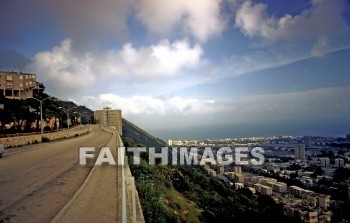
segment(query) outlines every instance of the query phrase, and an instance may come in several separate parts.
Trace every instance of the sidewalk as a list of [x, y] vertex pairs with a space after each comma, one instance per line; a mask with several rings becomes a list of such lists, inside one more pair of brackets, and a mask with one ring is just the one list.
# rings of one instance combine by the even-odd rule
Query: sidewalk
[[[117, 182], [118, 176], [117, 178], [118, 165], [114, 166], [108, 165], [104, 165], [100, 166], [94, 166], [87, 178], [81, 187], [73, 197], [52, 221], [53, 222], [117, 222], [118, 216], [118, 196], [117, 198], [118, 190]], [[117, 132], [107, 128], [106, 131], [113, 132], [113, 136], [107, 145], [110, 149], [114, 157], [117, 157]]]

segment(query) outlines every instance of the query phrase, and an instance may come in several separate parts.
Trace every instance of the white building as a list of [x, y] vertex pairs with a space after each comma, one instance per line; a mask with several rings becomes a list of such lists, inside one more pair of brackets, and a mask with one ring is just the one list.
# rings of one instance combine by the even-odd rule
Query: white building
[[322, 158], [320, 158], [321, 163], [321, 167], [326, 167], [326, 168], [330, 167], [330, 158], [326, 157]]
[[311, 137], [309, 136], [304, 136], [304, 143], [306, 148], [310, 147], [311, 143]]
[[344, 167], [344, 160], [339, 158], [337, 159], [335, 159], [335, 167]]
[[113, 110], [111, 107], [104, 107], [103, 110], [98, 110], [94, 111], [94, 118], [95, 122], [101, 124], [105, 126], [110, 126], [115, 127], [119, 134], [122, 135], [122, 111], [118, 109]]
[[305, 160], [305, 145], [303, 144], [298, 144], [294, 146], [295, 152], [295, 160]]

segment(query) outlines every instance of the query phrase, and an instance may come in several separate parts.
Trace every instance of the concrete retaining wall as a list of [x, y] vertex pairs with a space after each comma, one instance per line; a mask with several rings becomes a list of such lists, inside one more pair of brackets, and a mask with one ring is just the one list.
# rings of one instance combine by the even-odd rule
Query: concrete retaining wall
[[42, 139], [45, 138], [49, 140], [47, 141], [52, 141], [66, 138], [70, 138], [75, 136], [84, 134], [89, 132], [90, 130], [91, 129], [86, 126], [81, 126], [83, 127], [78, 127], [68, 130], [64, 130], [50, 133], [46, 133], [42, 135], [40, 134], [33, 135], [19, 136], [4, 138], [0, 138], [0, 144], [4, 144], [5, 148], [22, 146], [30, 144], [34, 144], [39, 143], [43, 141]]
[[[138, 193], [136, 189], [134, 177], [132, 175], [129, 167], [128, 160], [127, 156], [125, 156], [125, 148], [118, 148], [118, 159], [121, 154], [124, 154], [124, 165], [119, 165], [118, 176], [118, 197], [120, 202], [117, 209], [119, 214], [117, 222], [128, 222], [141, 223], [145, 223], [141, 205], [139, 198]], [[124, 145], [120, 136], [121, 135], [117, 135], [117, 143], [119, 147], [124, 147]], [[126, 216], [123, 217], [123, 211], [124, 207], [125, 209]], [[123, 183], [125, 187], [125, 197], [123, 190]], [[124, 152], [119, 151], [124, 149]]]

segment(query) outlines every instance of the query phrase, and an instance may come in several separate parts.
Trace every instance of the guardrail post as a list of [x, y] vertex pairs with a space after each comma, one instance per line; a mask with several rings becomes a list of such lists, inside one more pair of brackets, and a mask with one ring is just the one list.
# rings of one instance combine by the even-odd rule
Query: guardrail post
[[134, 177], [130, 177], [130, 181], [132, 192], [132, 206], [133, 222], [135, 223], [137, 222], [137, 218], [136, 215], [137, 217], [136, 210], [137, 212], [136, 207], [136, 193], [135, 184]]

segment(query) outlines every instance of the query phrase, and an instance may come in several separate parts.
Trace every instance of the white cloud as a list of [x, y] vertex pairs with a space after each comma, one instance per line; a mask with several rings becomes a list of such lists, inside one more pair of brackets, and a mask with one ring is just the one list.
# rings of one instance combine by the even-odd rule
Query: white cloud
[[81, 89], [87, 88], [95, 82], [96, 78], [92, 71], [94, 59], [91, 54], [86, 54], [82, 56], [75, 56], [71, 50], [71, 46], [72, 42], [68, 39], [63, 41], [59, 47], [55, 47], [50, 51], [40, 52], [35, 55], [33, 62], [30, 66], [40, 76], [39, 80], [44, 82], [50, 90], [52, 92], [57, 93], [57, 97], [67, 92], [61, 92], [63, 91], [75, 91]]
[[242, 33], [251, 38], [256, 38], [264, 40], [264, 44], [255, 45], [252, 52], [242, 55], [233, 55], [229, 58], [225, 58], [225, 64], [228, 66], [230, 75], [238, 75], [282, 66], [314, 57], [318, 57], [345, 49], [349, 49], [350, 45], [349, 39], [344, 41], [350, 32], [350, 30], [343, 15], [344, 11], [349, 10], [349, 4], [343, 0], [336, 1], [324, 0], [311, 1], [312, 6], [308, 9], [303, 10], [301, 13], [293, 16], [289, 14], [279, 17], [272, 16], [268, 14], [268, 5], [264, 3], [254, 3], [250, 0], [240, 2], [236, 15], [235, 20], [236, 27], [239, 27]]
[[273, 22], [271, 20], [267, 18], [267, 15], [265, 11], [267, 7], [267, 4], [260, 3], [258, 4], [254, 4], [250, 1], [244, 1], [240, 8], [238, 10], [236, 15], [235, 22], [236, 26], [240, 28], [243, 34], [244, 34], [250, 37], [259, 36], [266, 36], [272, 30], [269, 23]]
[[343, 12], [348, 10], [349, 5], [346, 0], [340, 0], [336, 1], [330, 0], [324, 0], [312, 1], [312, 4], [311, 8], [303, 10], [300, 14], [294, 16], [287, 14], [281, 17], [270, 16], [267, 11], [268, 5], [263, 3], [257, 3], [255, 4], [251, 0], [244, 1], [237, 11], [235, 21], [236, 26], [239, 27], [243, 34], [249, 37], [260, 37], [269, 42], [273, 42], [279, 40], [283, 40], [292, 41], [298, 38], [317, 38], [323, 36], [336, 35], [349, 29], [343, 16]]
[[127, 16], [133, 4], [133, 0], [105, 0], [101, 1], [91, 0], [66, 0], [52, 1], [30, 0], [28, 4], [34, 5], [37, 7], [46, 7], [42, 10], [54, 17], [63, 29], [64, 35], [66, 37], [72, 38], [75, 42], [75, 46], [83, 50], [89, 48], [93, 47], [102, 42], [111, 36], [116, 37], [124, 38], [128, 30], [127, 23]]
[[89, 53], [81, 55], [72, 51], [72, 41], [68, 39], [62, 42], [60, 46], [54, 48], [50, 51], [40, 52], [35, 55], [33, 62], [30, 66], [32, 70], [39, 74], [40, 80], [44, 82], [50, 90], [50, 92], [58, 96], [66, 95], [75, 92], [77, 92], [95, 84], [97, 80], [99, 84], [111, 78], [119, 78], [117, 82], [126, 81], [130, 82], [151, 81], [158, 81], [164, 79], [172, 78], [183, 74], [182, 72], [187, 69], [194, 69], [204, 62], [201, 57], [203, 53], [202, 48], [198, 45], [191, 47], [187, 40], [181, 40], [171, 43], [167, 40], [161, 40], [158, 44], [142, 47], [138, 49], [133, 47], [130, 43], [125, 44], [120, 50], [112, 50], [96, 55]]
[[78, 103], [85, 105], [93, 109], [100, 109], [105, 106], [109, 106], [115, 109], [122, 109], [123, 116], [132, 121], [136, 121], [141, 126], [148, 129], [157, 127], [166, 129], [173, 126], [184, 127], [190, 125], [194, 125], [198, 126], [205, 125], [224, 125], [242, 123], [272, 123], [292, 122], [315, 121], [319, 122], [331, 120], [336, 117], [340, 120], [349, 120], [350, 104], [348, 97], [350, 90], [349, 86], [342, 88], [327, 88], [298, 92], [262, 95], [255, 95], [226, 100], [220, 99], [206, 99], [175, 97], [163, 98], [136, 95], [128, 97], [124, 97], [113, 94], [101, 94], [97, 96], [85, 96], [78, 100]]
[[92, 109], [100, 109], [103, 107], [108, 106], [112, 107], [116, 109], [122, 109], [124, 115], [128, 116], [129, 115], [172, 115], [176, 114], [182, 116], [200, 114], [211, 114], [219, 110], [214, 100], [207, 100], [192, 98], [188, 98], [174, 97], [163, 99], [165, 98], [157, 98], [150, 96], [144, 96], [136, 95], [129, 97], [122, 97], [118, 95], [112, 94], [101, 94], [96, 97], [94, 96], [85, 96], [78, 100], [79, 103], [84, 105], [91, 106], [93, 105]]
[[217, 35], [221, 33], [225, 26], [225, 22], [220, 14], [220, 10], [221, 0], [204, 0], [198, 1], [178, 0], [174, 1], [154, 0], [139, 0], [139, 8], [137, 12], [137, 16], [147, 27], [152, 32], [162, 34], [168, 34], [176, 28], [179, 28], [186, 32], [191, 34], [199, 40], [202, 41], [206, 41], [209, 37]]
[[321, 57], [325, 55], [334, 53], [339, 51], [346, 50], [350, 49], [350, 42], [346, 44], [339, 42], [333, 42], [330, 45], [330, 41], [326, 38], [318, 38], [318, 40], [313, 44], [311, 49], [309, 51], [309, 46], [297, 43], [285, 44], [271, 47], [258, 49], [254, 51], [244, 55], [232, 55], [228, 57], [223, 57], [223, 67], [225, 67], [225, 74], [229, 76], [235, 76], [242, 75], [253, 72], [281, 67], [290, 64], [305, 60], [310, 59], [317, 57]]
[[344, 0], [335, 1], [329, 0], [313, 0], [310, 7], [295, 15], [288, 14], [278, 17], [268, 14], [268, 4], [264, 3], [255, 3], [250, 0], [242, 1], [238, 0], [233, 2], [237, 9], [235, 16], [235, 26], [239, 28], [244, 35], [255, 40], [263, 40], [250, 47], [247, 53], [238, 55], [233, 55], [224, 58], [224, 63], [227, 67], [229, 76], [235, 76], [267, 69], [279, 67], [300, 61], [316, 57], [320, 57], [335, 52], [350, 48], [350, 41], [347, 37], [350, 33], [350, 28], [344, 16], [344, 12], [350, 12], [350, 5]]
[[328, 40], [325, 38], [319, 38], [317, 42], [316, 42], [311, 50], [311, 55], [317, 57], [325, 55], [328, 50], [329, 46]]
[[102, 58], [101, 62], [103, 67], [108, 67], [111, 72], [109, 75], [120, 75], [120, 71], [127, 74], [131, 78], [135, 78], [152, 79], [170, 77], [178, 75], [182, 68], [196, 68], [201, 62], [201, 58], [203, 51], [199, 45], [195, 45], [192, 49], [187, 40], [177, 41], [171, 44], [168, 40], [161, 40], [157, 45], [153, 45], [136, 49], [129, 43], [124, 45], [120, 51], [111, 51]]

